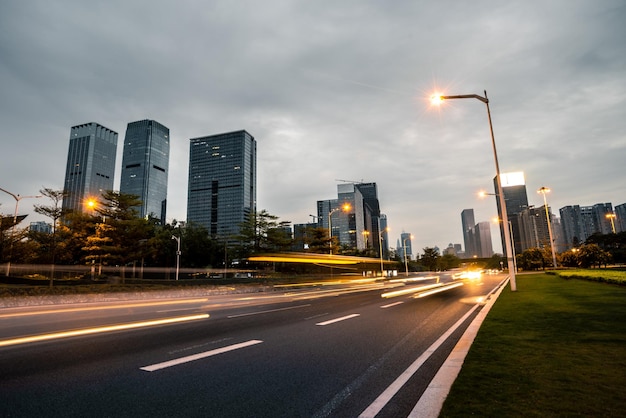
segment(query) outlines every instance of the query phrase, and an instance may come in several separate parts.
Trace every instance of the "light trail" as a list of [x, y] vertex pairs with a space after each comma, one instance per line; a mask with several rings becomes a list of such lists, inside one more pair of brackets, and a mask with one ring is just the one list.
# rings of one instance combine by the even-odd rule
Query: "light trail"
[[113, 325], [57, 332], [23, 337], [0, 341], [0, 347], [10, 346], [29, 343], [38, 342], [71, 337], [88, 335], [125, 330], [184, 322], [210, 318], [209, 314], [194, 315], [161, 319]]
[[60, 313], [80, 312], [85, 311], [104, 310], [108, 310], [129, 308], [155, 306], [181, 304], [200, 303], [207, 302], [208, 298], [196, 298], [194, 299], [170, 300], [158, 301], [140, 302], [106, 305], [85, 306], [69, 308], [51, 309], [36, 311], [32, 311], [4, 314], [0, 314], [0, 318], [6, 318], [39, 315], [46, 315]]

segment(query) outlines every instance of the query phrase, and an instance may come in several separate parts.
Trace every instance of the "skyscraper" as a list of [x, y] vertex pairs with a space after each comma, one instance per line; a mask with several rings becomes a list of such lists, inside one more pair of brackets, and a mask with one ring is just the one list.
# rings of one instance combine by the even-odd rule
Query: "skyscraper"
[[62, 209], [84, 212], [86, 199], [99, 199], [103, 192], [113, 190], [118, 133], [94, 122], [75, 126], [71, 128], [64, 186], [65, 197], [62, 203]]
[[167, 196], [170, 145], [169, 134], [169, 129], [163, 125], [153, 120], [143, 120], [129, 123], [128, 122], [124, 144], [120, 188], [121, 193], [137, 195], [143, 204], [138, 209], [139, 215], [144, 218], [150, 215], [155, 217], [165, 224]]
[[493, 250], [491, 233], [490, 224], [489, 222], [480, 222], [475, 225], [475, 232], [474, 234], [476, 243], [477, 255], [480, 258], [490, 258], [493, 254]]
[[256, 212], [256, 141], [248, 132], [242, 130], [233, 132], [190, 139], [190, 151], [188, 185], [187, 221], [206, 227], [211, 236], [227, 241], [233, 241], [240, 230], [240, 226], [248, 216]]
[[462, 226], [465, 249], [464, 254], [466, 258], [472, 258], [474, 255], [478, 256], [476, 245], [476, 241], [474, 233], [475, 231], [475, 222], [474, 213], [473, 209], [464, 209], [461, 213]]
[[[528, 207], [528, 201], [524, 175], [524, 172], [513, 172], [509, 173], [501, 173], [501, 184], [505, 202], [508, 220], [500, 223], [501, 236], [502, 240], [502, 248], [505, 249], [504, 236], [502, 228], [507, 226], [506, 221], [511, 222], [512, 238], [512, 243], [515, 249], [515, 253], [521, 253], [522, 243], [522, 235], [520, 230], [518, 214]], [[500, 200], [496, 197], [497, 205], [499, 214], [502, 213], [500, 205]], [[494, 178], [495, 193], [498, 194], [497, 182], [497, 178]]]

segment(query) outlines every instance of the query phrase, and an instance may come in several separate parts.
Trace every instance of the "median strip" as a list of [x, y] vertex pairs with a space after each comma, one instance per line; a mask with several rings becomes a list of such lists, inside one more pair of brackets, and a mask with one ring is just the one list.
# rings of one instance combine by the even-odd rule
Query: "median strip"
[[231, 351], [261, 343], [264, 341], [258, 340], [251, 340], [249, 341], [224, 347], [200, 353], [164, 362], [142, 367], [139, 369], [146, 371], [151, 372], [174, 366], [198, 360]]

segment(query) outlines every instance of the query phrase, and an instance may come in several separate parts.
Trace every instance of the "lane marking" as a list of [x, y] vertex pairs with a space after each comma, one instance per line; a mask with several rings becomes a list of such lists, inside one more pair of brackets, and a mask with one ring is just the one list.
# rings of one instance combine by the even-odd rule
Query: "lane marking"
[[380, 395], [359, 415], [359, 418], [373, 418], [378, 414], [406, 383], [449, 337], [456, 329], [460, 327], [463, 323], [480, 305], [474, 305], [470, 310], [442, 335], [419, 357]]
[[301, 308], [311, 306], [310, 304], [304, 304], [306, 305], [301, 305], [289, 307], [273, 309], [270, 310], [258, 311], [247, 313], [232, 315], [227, 316], [227, 318], [235, 318], [249, 316], [260, 314], [269, 313], [288, 310]]
[[169, 318], [130, 323], [121, 324], [65, 331], [23, 337], [0, 341], [0, 347], [29, 343], [78, 336], [125, 330], [160, 325], [203, 319], [209, 318], [209, 313], [189, 316]]
[[331, 324], [349, 319], [360, 316], [360, 314], [351, 314], [346, 316], [330, 320], [318, 323], [315, 324], [318, 326], [323, 326]]
[[390, 308], [391, 307], [405, 303], [403, 301], [399, 301], [397, 302], [381, 306], [382, 309]]
[[139, 369], [150, 372], [194, 361], [216, 355], [239, 349], [262, 343], [264, 341], [258, 340], [251, 340], [249, 341], [224, 347], [176, 359], [164, 362], [142, 367]]

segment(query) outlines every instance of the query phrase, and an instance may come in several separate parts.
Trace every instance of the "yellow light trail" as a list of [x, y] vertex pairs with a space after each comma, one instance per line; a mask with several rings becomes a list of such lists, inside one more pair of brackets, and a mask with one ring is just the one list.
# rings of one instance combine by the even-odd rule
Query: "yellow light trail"
[[184, 322], [209, 318], [209, 314], [199, 314], [187, 316], [161, 319], [105, 326], [65, 331], [23, 337], [6, 340], [0, 340], [0, 347], [4, 347], [9, 346], [50, 340], [102, 333], [146, 327]]
[[52, 309], [38, 311], [32, 311], [7, 314], [0, 314], [0, 318], [5, 318], [25, 316], [50, 314], [76, 312], [98, 310], [103, 310], [120, 309], [138, 307], [156, 306], [191, 303], [198, 303], [207, 302], [208, 298], [196, 298], [194, 299], [172, 300], [161, 301], [141, 302], [108, 305], [86, 306], [70, 308]]

